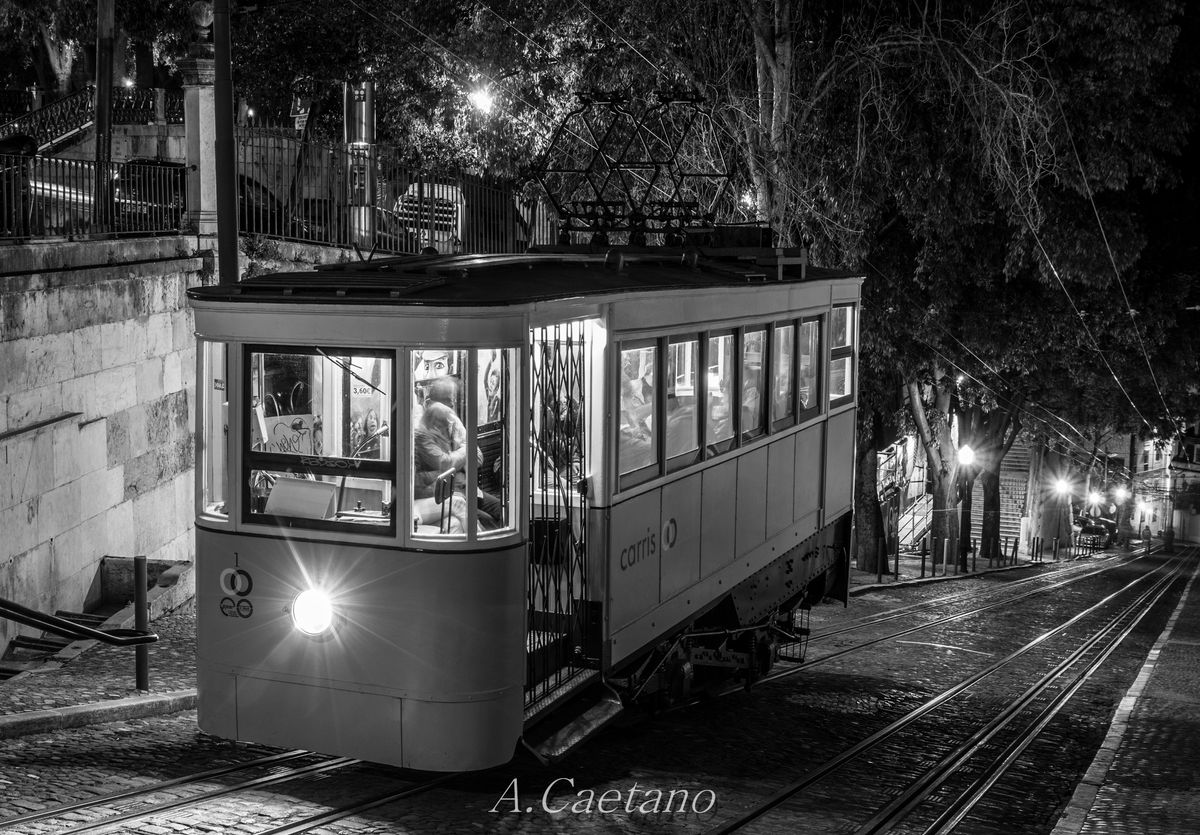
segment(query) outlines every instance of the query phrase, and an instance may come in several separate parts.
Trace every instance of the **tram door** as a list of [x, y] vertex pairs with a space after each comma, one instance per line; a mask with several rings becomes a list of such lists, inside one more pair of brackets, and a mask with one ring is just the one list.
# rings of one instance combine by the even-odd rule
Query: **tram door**
[[586, 645], [587, 555], [585, 496], [579, 486], [587, 468], [586, 419], [587, 367], [583, 324], [578, 322], [533, 329], [530, 334], [531, 379], [530, 476], [530, 526], [527, 584], [527, 666], [525, 700], [527, 707], [556, 691], [584, 669], [583, 649]]

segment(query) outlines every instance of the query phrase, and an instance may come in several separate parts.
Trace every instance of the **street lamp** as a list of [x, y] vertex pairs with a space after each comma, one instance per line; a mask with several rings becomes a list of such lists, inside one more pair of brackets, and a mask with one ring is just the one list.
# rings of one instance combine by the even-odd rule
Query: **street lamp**
[[487, 90], [483, 88], [479, 88], [468, 94], [468, 99], [475, 108], [485, 115], [490, 114], [494, 101], [492, 94]]
[[959, 545], [958, 565], [965, 572], [968, 567], [967, 560], [971, 543], [971, 529], [972, 485], [969, 476], [969, 470], [975, 459], [974, 450], [968, 445], [964, 444], [957, 449], [957, 460], [962, 472], [959, 477], [959, 487], [961, 495], [959, 526]]
[[957, 456], [958, 463], [963, 466], [969, 466], [974, 463], [975, 458], [975, 454], [972, 448], [968, 445], [963, 445], [958, 449]]

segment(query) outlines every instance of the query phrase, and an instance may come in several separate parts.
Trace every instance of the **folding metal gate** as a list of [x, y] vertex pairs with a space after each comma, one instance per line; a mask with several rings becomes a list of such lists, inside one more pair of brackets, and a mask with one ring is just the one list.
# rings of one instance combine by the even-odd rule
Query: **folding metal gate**
[[527, 707], [566, 689], [573, 679], [588, 667], [583, 650], [587, 645], [587, 560], [586, 499], [581, 482], [587, 470], [586, 454], [588, 373], [583, 322], [573, 322], [532, 330], [530, 339], [532, 377], [529, 473], [530, 548], [527, 566], [527, 665], [525, 701]]

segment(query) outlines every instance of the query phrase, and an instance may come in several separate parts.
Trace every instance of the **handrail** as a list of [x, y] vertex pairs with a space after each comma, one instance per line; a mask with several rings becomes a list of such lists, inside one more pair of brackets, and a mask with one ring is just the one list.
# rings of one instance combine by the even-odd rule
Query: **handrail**
[[94, 639], [113, 646], [139, 646], [155, 642], [159, 639], [156, 633], [134, 629], [120, 628], [108, 630], [99, 630], [56, 616], [45, 614], [0, 597], [0, 616], [28, 626], [36, 627], [63, 637], [78, 639]]

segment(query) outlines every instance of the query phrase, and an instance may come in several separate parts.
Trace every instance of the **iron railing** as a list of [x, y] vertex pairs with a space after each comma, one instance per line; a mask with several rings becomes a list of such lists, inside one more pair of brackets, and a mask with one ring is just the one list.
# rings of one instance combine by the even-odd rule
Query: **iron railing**
[[554, 237], [554, 221], [540, 201], [521, 199], [513, 182], [456, 171], [434, 172], [400, 162], [400, 149], [382, 145], [359, 148], [304, 142], [292, 131], [278, 128], [240, 127], [237, 132], [239, 207], [239, 229], [245, 233], [385, 253], [419, 253], [431, 247], [443, 253], [460, 252], [499, 253], [521, 251], [532, 245], [552, 243]]
[[0, 240], [25, 239], [43, 237], [74, 237], [179, 232], [185, 214], [186, 186], [185, 167], [181, 164], [138, 162], [98, 164], [94, 162], [35, 156], [0, 155]]

